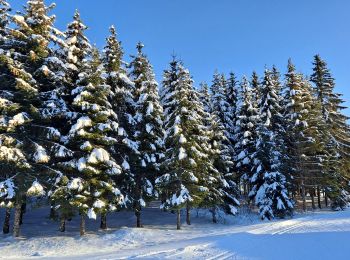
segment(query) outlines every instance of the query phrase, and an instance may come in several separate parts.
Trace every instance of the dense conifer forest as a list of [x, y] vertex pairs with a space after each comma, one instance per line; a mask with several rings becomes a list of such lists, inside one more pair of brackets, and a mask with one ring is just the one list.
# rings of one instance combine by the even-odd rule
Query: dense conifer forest
[[[55, 28], [54, 5], [47, 6], [43, 0], [28, 0], [22, 11], [12, 10], [7, 0], [0, 1], [0, 206], [6, 209], [2, 232], [19, 236], [27, 204], [37, 203], [49, 209], [47, 213], [61, 232], [65, 232], [65, 223], [74, 217], [80, 217], [80, 234], [84, 236], [86, 218], [99, 220], [101, 229], [107, 229], [109, 212], [128, 210], [135, 212], [135, 225], [142, 228], [142, 209], [158, 200], [161, 210], [173, 211], [177, 230], [181, 228], [180, 211], [186, 212], [186, 222], [191, 225], [190, 210], [206, 208], [212, 215], [213, 222], [217, 221], [218, 211], [235, 216], [243, 205], [253, 208], [262, 219], [284, 218], [292, 216], [294, 211], [328, 207], [338, 211], [344, 209], [350, 201], [350, 135], [349, 118], [343, 113], [344, 101], [341, 94], [335, 92], [335, 80], [327, 63], [317, 54], [310, 63], [314, 73], [307, 75], [301, 74], [290, 59], [283, 74], [275, 67], [265, 69], [263, 75], [247, 71], [251, 75], [238, 79], [233, 72], [226, 75], [216, 71], [211, 81], [196, 85], [184, 63], [176, 57], [169, 56], [169, 65], [165, 64], [162, 82], [157, 82], [151, 63], [144, 51], [143, 43], [137, 43], [134, 54], [126, 58], [115, 27], [111, 26], [103, 49], [96, 49], [85, 34], [87, 28], [77, 10], [64, 32]], [[14, 223], [10, 223], [10, 215], [14, 213]]]

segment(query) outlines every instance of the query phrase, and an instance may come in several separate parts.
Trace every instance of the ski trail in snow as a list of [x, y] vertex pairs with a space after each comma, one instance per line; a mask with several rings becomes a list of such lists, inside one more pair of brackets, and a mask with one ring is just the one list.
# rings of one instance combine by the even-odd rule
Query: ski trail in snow
[[248, 231], [248, 233], [257, 234], [269, 234], [276, 235], [281, 234], [288, 233], [291, 231], [307, 225], [310, 218], [311, 217], [304, 217], [302, 218], [287, 220], [280, 222], [276, 222], [269, 224], [262, 224], [261, 223], [262, 227], [255, 228]]
[[219, 254], [209, 258], [206, 259], [208, 260], [220, 260], [233, 259], [237, 259], [233, 253], [228, 251], [224, 251], [226, 252], [223, 252]]
[[[209, 259], [213, 260], [236, 259], [268, 259], [279, 260], [280, 252], [286, 252], [286, 259], [329, 259], [331, 254], [324, 245], [330, 245], [338, 250], [339, 259], [350, 259], [350, 253], [343, 249], [350, 238], [350, 210], [342, 212], [322, 212], [305, 215], [299, 215], [292, 219], [268, 221], [248, 225], [244, 222], [240, 225], [225, 225], [204, 223], [188, 226], [184, 225], [182, 230], [178, 231], [154, 225], [141, 229], [124, 227], [106, 234], [89, 234], [83, 238], [75, 236], [58, 236], [53, 233], [43, 234], [39, 237], [17, 240], [6, 237], [0, 240], [0, 258], [7, 259], [67, 259], [71, 260], [90, 259], [106, 260], [121, 259], [190, 259], [196, 260]], [[317, 258], [310, 254], [316, 251], [320, 251], [321, 257]], [[306, 243], [312, 250], [304, 250], [301, 246]], [[35, 222], [29, 222], [25, 224], [35, 226]], [[299, 254], [305, 258], [298, 258]], [[300, 250], [294, 251], [297, 246]], [[173, 216], [169, 215], [171, 221]], [[274, 248], [270, 252], [269, 248]]]

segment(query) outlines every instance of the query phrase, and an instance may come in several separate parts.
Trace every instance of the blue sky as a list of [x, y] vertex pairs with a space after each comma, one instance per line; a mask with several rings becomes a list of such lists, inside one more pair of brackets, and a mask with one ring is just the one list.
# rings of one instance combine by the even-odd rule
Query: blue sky
[[[265, 67], [269, 67], [274, 64], [284, 73], [288, 57], [292, 58], [299, 71], [309, 74], [311, 73], [313, 55], [319, 53], [327, 62], [337, 82], [337, 91], [343, 94], [347, 106], [350, 106], [350, 29], [350, 1], [346, 0], [195, 0], [94, 0], [56, 0], [57, 7], [53, 11], [57, 16], [56, 26], [61, 29], [65, 29], [66, 25], [71, 19], [75, 9], [79, 9], [84, 22], [90, 27], [87, 34], [92, 42], [102, 47], [110, 25], [114, 23], [126, 54], [124, 60], [129, 61], [129, 55], [136, 52], [135, 46], [138, 41], [142, 41], [145, 45], [145, 51], [153, 64], [157, 78], [161, 79], [163, 69], [167, 66], [172, 53], [176, 53], [190, 70], [196, 83], [203, 81], [210, 81], [213, 73], [216, 69], [225, 73], [233, 71], [240, 77], [245, 74], [249, 76], [254, 69], [261, 75]], [[13, 8], [18, 9], [26, 1], [18, 0], [11, 1]], [[350, 117], [350, 108], [346, 112]]]

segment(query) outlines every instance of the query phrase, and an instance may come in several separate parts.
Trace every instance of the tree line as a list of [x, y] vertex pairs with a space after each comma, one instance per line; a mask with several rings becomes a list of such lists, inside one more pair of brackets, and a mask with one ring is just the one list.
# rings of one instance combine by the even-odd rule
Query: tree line
[[292, 215], [296, 200], [302, 198], [302, 207], [306, 211], [306, 194], [310, 194], [314, 208], [316, 196], [320, 208], [322, 193], [327, 205], [337, 210], [345, 208], [349, 202], [350, 138], [349, 118], [343, 114], [344, 100], [334, 89], [335, 82], [324, 60], [318, 54], [314, 58], [312, 75], [308, 77], [298, 72], [290, 59], [286, 75], [281, 76], [276, 67], [266, 70], [261, 78], [254, 72], [250, 78], [243, 77], [239, 82], [233, 72], [227, 75], [216, 72], [210, 85], [203, 83], [197, 88], [184, 64], [174, 57], [164, 71], [161, 87], [157, 83], [152, 66], [144, 52], [142, 42], [136, 45], [137, 52], [127, 64], [123, 59], [124, 53], [115, 28], [111, 26], [102, 51], [92, 46], [85, 34], [87, 28], [77, 10], [64, 33], [54, 27], [55, 16], [49, 16], [54, 4], [47, 6], [43, 0], [29, 0], [21, 12], [13, 13], [7, 1], [0, 0], [0, 206], [6, 209], [3, 233], [9, 233], [11, 209], [14, 208], [13, 236], [20, 236], [20, 226], [27, 201], [37, 198], [46, 199], [51, 206], [50, 217], [59, 221], [60, 231], [65, 232], [65, 222], [78, 213], [80, 217], [80, 234], [85, 234], [85, 217], [96, 219], [99, 215], [102, 229], [107, 229], [107, 213], [127, 209], [135, 212], [137, 227], [142, 227], [141, 211], [150, 201], [161, 200], [161, 209], [174, 211], [177, 216], [177, 228], [180, 229], [180, 210], [186, 209], [186, 223], [190, 224], [190, 210], [194, 208], [207, 208], [216, 223], [218, 209], [234, 216], [244, 199], [255, 204], [262, 219]]

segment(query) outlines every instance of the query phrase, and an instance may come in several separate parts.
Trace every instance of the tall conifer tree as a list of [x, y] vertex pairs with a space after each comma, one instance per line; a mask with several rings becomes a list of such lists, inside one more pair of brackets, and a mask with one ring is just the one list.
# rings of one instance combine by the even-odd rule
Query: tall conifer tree
[[163, 140], [164, 136], [163, 125], [163, 109], [161, 105], [158, 90], [158, 84], [155, 80], [153, 69], [146, 56], [142, 51], [143, 45], [139, 42], [137, 46], [138, 54], [133, 59], [130, 64], [131, 71], [129, 77], [134, 82], [135, 88], [134, 94], [136, 109], [135, 117], [136, 125], [136, 131], [134, 136], [139, 145], [140, 159], [139, 165], [135, 169], [135, 178], [136, 184], [133, 192], [134, 200], [133, 208], [137, 217], [137, 227], [141, 227], [141, 222], [140, 218], [141, 212], [141, 207], [145, 206], [147, 201], [153, 198], [155, 194], [153, 187], [154, 180], [159, 176], [160, 170], [160, 163], [163, 156]]
[[12, 20], [15, 25], [13, 30], [11, 30], [11, 55], [13, 55], [14, 61], [11, 70], [16, 79], [10, 85], [14, 83], [17, 88], [25, 90], [22, 97], [21, 106], [27, 110], [20, 121], [23, 123], [31, 121], [29, 124], [24, 124], [21, 129], [21, 141], [25, 149], [26, 156], [33, 171], [27, 171], [26, 177], [23, 173], [17, 180], [16, 210], [14, 228], [14, 235], [18, 237], [19, 231], [19, 226], [23, 212], [23, 208], [20, 213], [19, 207], [25, 202], [26, 195], [35, 196], [41, 196], [45, 194], [43, 187], [40, 183], [49, 186], [52, 177], [56, 174], [56, 170], [52, 166], [56, 158], [60, 156], [59, 150], [62, 148], [59, 142], [61, 134], [54, 123], [53, 119], [61, 117], [65, 110], [65, 103], [60, 97], [59, 91], [64, 73], [61, 62], [54, 55], [53, 44], [62, 44], [60, 38], [63, 34], [52, 26], [56, 17], [47, 15], [54, 5], [47, 7], [42, 0], [38, 1], [28, 1], [24, 8], [24, 12], [12, 16]]
[[118, 134], [118, 142], [115, 144], [114, 155], [113, 155], [116, 160], [123, 168], [123, 173], [116, 181], [121, 183], [121, 187], [122, 191], [125, 196], [126, 207], [133, 209], [135, 200], [133, 192], [136, 186], [136, 170], [140, 165], [141, 159], [139, 150], [139, 145], [134, 135], [136, 128], [136, 122], [135, 118], [136, 110], [136, 106], [134, 97], [135, 89], [135, 84], [129, 79], [122, 59], [123, 53], [121, 43], [118, 41], [115, 26], [110, 26], [110, 34], [106, 40], [106, 45], [103, 50], [103, 61], [105, 73], [106, 83], [111, 87], [112, 93], [110, 100], [113, 110], [117, 114], [119, 123]]
[[246, 77], [243, 77], [241, 84], [241, 88], [240, 95], [241, 99], [238, 110], [236, 116], [237, 119], [235, 129], [235, 138], [236, 140], [234, 148], [236, 156], [235, 157], [236, 170], [238, 175], [238, 181], [240, 181], [244, 192], [246, 195], [248, 193], [250, 188], [248, 184], [249, 178], [253, 175], [252, 166], [254, 162], [256, 150], [255, 146], [257, 137], [257, 126], [259, 122], [259, 112], [255, 102], [254, 103], [253, 91], [250, 86], [249, 82]]
[[188, 209], [198, 205], [209, 191], [208, 187], [203, 185], [208, 184], [205, 174], [211, 170], [211, 165], [208, 156], [208, 137], [206, 133], [206, 128], [204, 124], [204, 111], [199, 99], [198, 93], [193, 88], [193, 82], [188, 71], [179, 62], [174, 59], [170, 64], [170, 68], [164, 72], [163, 91], [162, 99], [165, 110], [164, 128], [166, 129], [165, 144], [165, 150], [164, 168], [166, 173], [161, 176], [156, 180], [156, 184], [159, 191], [162, 202], [162, 208], [176, 210], [177, 212], [177, 228], [180, 229], [180, 210], [185, 207]]
[[254, 167], [255, 173], [250, 179], [252, 186], [249, 196], [255, 199], [255, 203], [259, 208], [259, 212], [262, 219], [266, 218], [270, 219], [276, 216], [281, 217], [291, 213], [293, 208], [293, 204], [289, 196], [287, 188], [287, 179], [281, 171], [281, 145], [283, 145], [280, 140], [279, 132], [282, 117], [280, 104], [281, 98], [279, 93], [280, 87], [277, 75], [275, 72], [266, 71], [262, 85], [262, 89], [260, 103], [261, 120], [258, 129], [258, 137], [256, 145], [256, 157], [254, 161]]
[[339, 94], [334, 92], [335, 83], [325, 61], [317, 54], [314, 58], [314, 64], [313, 73], [311, 76], [311, 80], [314, 84], [317, 98], [321, 104], [322, 115], [329, 127], [327, 132], [328, 138], [327, 148], [328, 156], [327, 160], [328, 166], [327, 173], [329, 177], [329, 181], [328, 194], [331, 198], [333, 203], [332, 207], [335, 209], [344, 208], [347, 204], [349, 200], [349, 195], [345, 188], [348, 186], [349, 177], [346, 171], [346, 162], [348, 162], [350, 157], [350, 145], [349, 126], [346, 121], [350, 118], [341, 113], [341, 110], [345, 108], [343, 104], [344, 102]]

